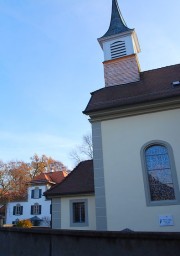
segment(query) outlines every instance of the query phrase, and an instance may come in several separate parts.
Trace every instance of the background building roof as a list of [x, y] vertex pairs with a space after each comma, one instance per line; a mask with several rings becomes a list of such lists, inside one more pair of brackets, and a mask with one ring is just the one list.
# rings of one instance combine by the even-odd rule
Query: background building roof
[[81, 194], [85, 194], [94, 193], [94, 183], [93, 164], [93, 160], [85, 160], [87, 161], [80, 162], [74, 170], [66, 177], [62, 183], [56, 185], [45, 193], [45, 196], [49, 197], [58, 196], [68, 195]]
[[51, 183], [56, 184], [62, 182], [64, 179], [68, 174], [68, 172], [64, 171], [58, 171], [54, 172], [42, 173], [40, 174], [30, 181], [30, 184], [39, 183]]

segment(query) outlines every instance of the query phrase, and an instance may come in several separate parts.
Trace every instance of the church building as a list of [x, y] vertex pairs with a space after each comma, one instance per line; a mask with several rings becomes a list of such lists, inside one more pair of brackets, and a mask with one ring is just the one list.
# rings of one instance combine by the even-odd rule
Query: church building
[[147, 71], [141, 72], [138, 57], [140, 50], [138, 39], [135, 30], [128, 27], [125, 22], [120, 11], [117, 0], [112, 0], [112, 14], [109, 29], [98, 41], [104, 53], [104, 69], [105, 87], [91, 93], [91, 98], [83, 114], [89, 115], [92, 126], [94, 173], [96, 230], [118, 231], [129, 229], [133, 231], [176, 232], [180, 231], [180, 136], [180, 64], [169, 66]]

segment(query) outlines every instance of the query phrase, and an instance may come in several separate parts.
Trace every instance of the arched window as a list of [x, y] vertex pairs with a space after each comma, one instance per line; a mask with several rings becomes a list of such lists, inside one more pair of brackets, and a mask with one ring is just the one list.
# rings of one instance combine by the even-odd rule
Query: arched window
[[172, 149], [168, 143], [157, 141], [156, 143], [155, 141], [145, 145], [142, 150], [142, 155], [141, 153], [142, 158], [144, 175], [145, 187], [147, 203], [149, 205], [153, 205], [174, 204], [179, 203], [179, 191], [177, 178], [176, 174], [174, 161]]

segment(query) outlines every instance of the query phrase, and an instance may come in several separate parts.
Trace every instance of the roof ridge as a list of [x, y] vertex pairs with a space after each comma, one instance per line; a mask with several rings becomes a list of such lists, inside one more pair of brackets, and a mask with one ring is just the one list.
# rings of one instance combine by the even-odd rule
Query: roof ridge
[[[80, 165], [84, 163], [84, 162], [93, 161], [93, 159], [88, 159], [90, 160], [85, 160], [78, 163], [76, 167], [64, 178], [62, 182], [58, 183], [52, 187], [48, 190], [48, 193], [57, 187], [57, 186], [62, 184], [68, 179], [72, 176], [76, 169], [77, 170], [78, 169]], [[47, 192], [43, 193], [46, 194], [46, 193]]]
[[177, 64], [162, 66], [163, 67], [154, 68], [140, 72], [140, 74], [149, 72], [158, 70], [162, 69], [176, 66], [180, 65], [180, 63], [177, 63]]
[[[141, 80], [139, 80], [139, 81], [127, 83], [128, 84], [119, 84], [112, 86], [104, 87], [102, 87], [94, 91], [90, 92], [91, 95], [95, 94], [97, 92], [105, 89], [108, 90], [108, 89], [111, 90], [112, 88], [113, 87], [125, 86], [136, 83], [141, 82]], [[173, 67], [180, 65], [180, 63], [176, 64], [164, 66], [158, 68], [142, 71], [141, 70], [140, 75], [146, 73], [162, 69]], [[84, 114], [84, 111], [83, 112]]]
[[52, 181], [51, 177], [45, 173], [44, 174], [44, 175], [47, 181]]
[[125, 85], [120, 85], [101, 88], [101, 89], [93, 93], [89, 102], [85, 109], [84, 114], [90, 115], [90, 119], [94, 116], [90, 114], [96, 112], [97, 117], [100, 113], [99, 111], [109, 110], [115, 108], [122, 108], [129, 105], [129, 109], [138, 104], [142, 104], [146, 101], [150, 102], [151, 101], [160, 100], [164, 100], [168, 98], [171, 99], [176, 96], [179, 97], [180, 93], [180, 87], [173, 86], [173, 82], [180, 81], [180, 64], [175, 64], [148, 71], [141, 72], [140, 80], [134, 83], [129, 83]]
[[[77, 168], [80, 164], [81, 162], [65, 177], [61, 183], [57, 183], [55, 186], [51, 187], [48, 191], [49, 192], [56, 188], [59, 184], [62, 184], [65, 180], [69, 178], [69, 176], [73, 175], [72, 174]], [[46, 193], [46, 192], [45, 191], [45, 193]]]
[[42, 172], [45, 174], [51, 174], [52, 173], [63, 172], [60, 170], [56, 171]]

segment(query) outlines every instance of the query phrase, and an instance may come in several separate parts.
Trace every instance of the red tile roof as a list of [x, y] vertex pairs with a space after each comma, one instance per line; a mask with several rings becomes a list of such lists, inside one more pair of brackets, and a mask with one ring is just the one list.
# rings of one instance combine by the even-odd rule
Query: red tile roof
[[56, 184], [62, 182], [64, 179], [68, 174], [66, 171], [55, 171], [57, 172], [42, 173], [37, 176], [32, 180], [31, 181], [30, 183], [32, 184], [33, 183], [52, 183]]
[[85, 194], [94, 193], [94, 181], [93, 164], [93, 160], [88, 160], [80, 163], [78, 165], [64, 180], [62, 183], [56, 185], [45, 193], [45, 196], [50, 197], [50, 198], [54, 196], [72, 195], [79, 194]]
[[129, 106], [143, 103], [172, 98], [172, 99], [180, 96], [180, 86], [175, 87], [172, 83], [176, 81], [180, 81], [180, 64], [176, 64], [178, 65], [174, 65], [153, 70], [142, 72], [140, 74], [140, 81], [138, 82], [108, 87], [103, 88], [92, 93], [91, 98], [84, 112], [82, 113], [89, 114], [97, 111], [111, 109], [119, 107]]

